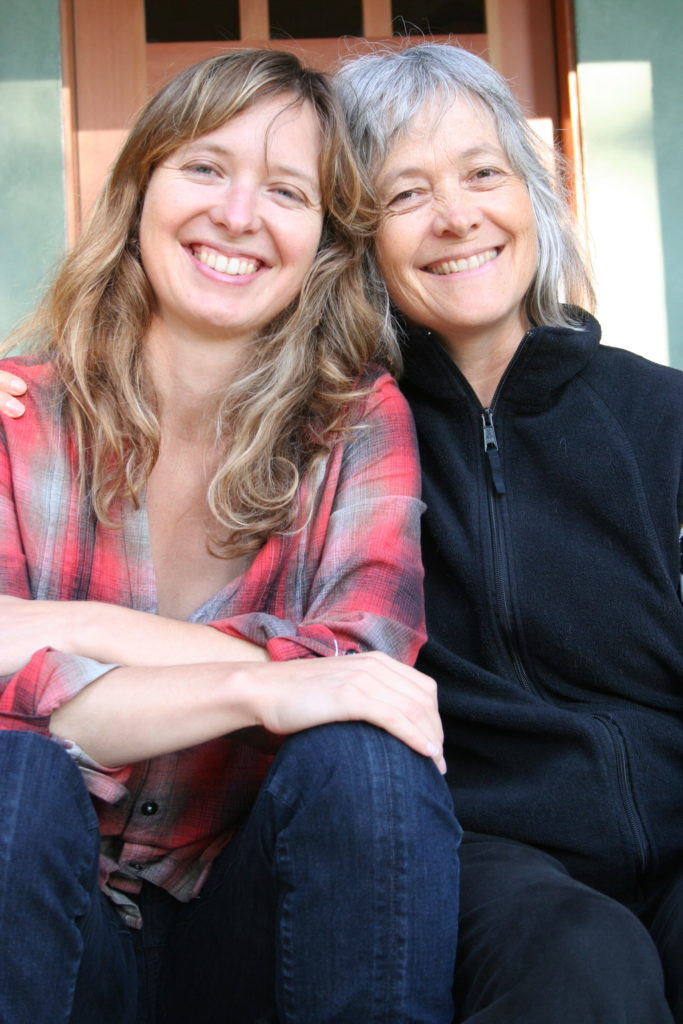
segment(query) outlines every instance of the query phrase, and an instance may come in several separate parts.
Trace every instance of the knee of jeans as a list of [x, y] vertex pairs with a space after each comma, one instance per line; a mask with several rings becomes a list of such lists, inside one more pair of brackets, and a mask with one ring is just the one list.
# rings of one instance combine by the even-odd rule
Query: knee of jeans
[[395, 802], [401, 800], [416, 807], [420, 801], [439, 804], [452, 814], [452, 801], [444, 780], [431, 759], [416, 753], [405, 744], [382, 729], [363, 722], [348, 722], [320, 726], [292, 735], [283, 745], [273, 766], [275, 777], [279, 774], [285, 779], [284, 786], [291, 784], [311, 789], [323, 788], [338, 802], [345, 799], [349, 802], [368, 803], [371, 791], [377, 798]]

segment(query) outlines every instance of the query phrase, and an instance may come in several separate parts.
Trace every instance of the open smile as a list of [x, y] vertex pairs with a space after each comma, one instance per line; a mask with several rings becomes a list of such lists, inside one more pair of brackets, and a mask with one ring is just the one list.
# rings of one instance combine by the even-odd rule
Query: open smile
[[254, 274], [266, 264], [261, 261], [252, 257], [237, 255], [228, 255], [204, 246], [191, 246], [191, 251], [194, 257], [211, 269], [228, 276], [242, 276]]
[[444, 260], [426, 265], [422, 269], [427, 273], [439, 275], [446, 275], [468, 271], [477, 269], [496, 258], [501, 250], [501, 248], [492, 248], [482, 252], [466, 257]]

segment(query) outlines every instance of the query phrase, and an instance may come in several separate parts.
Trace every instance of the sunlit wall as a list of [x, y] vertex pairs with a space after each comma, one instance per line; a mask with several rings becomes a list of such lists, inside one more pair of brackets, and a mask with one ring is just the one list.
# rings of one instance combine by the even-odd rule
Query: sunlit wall
[[683, 2], [673, 0], [574, 0], [576, 16], [578, 71], [587, 201], [587, 220], [597, 280], [600, 317], [606, 341], [683, 368], [683, 188], [681, 184], [683, 161]]
[[60, 96], [61, 85], [59, 19], [58, 0], [0, 0], [0, 336], [4, 336], [32, 307], [55, 260], [65, 249], [65, 216]]

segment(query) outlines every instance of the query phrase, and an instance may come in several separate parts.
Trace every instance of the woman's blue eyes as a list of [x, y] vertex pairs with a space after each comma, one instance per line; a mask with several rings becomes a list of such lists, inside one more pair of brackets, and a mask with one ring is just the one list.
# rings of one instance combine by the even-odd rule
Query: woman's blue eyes
[[[220, 179], [224, 174], [221, 170], [209, 164], [197, 163], [188, 165], [184, 168], [186, 172], [199, 178], [216, 178]], [[295, 203], [305, 203], [306, 199], [300, 192], [285, 185], [274, 184], [270, 187], [270, 191], [288, 201]]]
[[[485, 184], [492, 183], [509, 172], [497, 167], [483, 167], [470, 172], [463, 180], [464, 187], [469, 182], [475, 184]], [[425, 184], [415, 188], [405, 189], [389, 199], [386, 205], [390, 207], [394, 205], [408, 202], [412, 200], [418, 200], [421, 196], [431, 194], [432, 188], [428, 181]]]
[[203, 180], [216, 178], [219, 174], [216, 168], [208, 164], [198, 163], [187, 165], [181, 169], [183, 172], [191, 177]]
[[412, 198], [416, 194], [415, 190], [405, 190], [394, 197], [391, 201], [391, 203], [395, 203], [404, 200]]
[[277, 193], [287, 199], [296, 202], [304, 202], [304, 199], [302, 195], [284, 186], [276, 186], [274, 190]]

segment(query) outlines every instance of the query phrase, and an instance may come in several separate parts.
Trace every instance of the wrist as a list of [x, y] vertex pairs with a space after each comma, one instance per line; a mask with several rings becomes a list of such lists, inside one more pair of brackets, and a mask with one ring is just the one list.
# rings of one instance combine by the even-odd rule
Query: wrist
[[102, 660], [97, 653], [101, 645], [98, 643], [102, 608], [107, 607], [100, 602], [79, 601], [67, 603], [64, 608], [66, 613], [62, 626], [63, 644], [60, 648], [68, 653], [78, 656], [96, 658]]
[[264, 719], [264, 701], [267, 699], [265, 681], [257, 667], [258, 663], [251, 664], [246, 662], [237, 664], [229, 669], [227, 676], [227, 699], [231, 709], [237, 712], [240, 719], [244, 723], [243, 727], [262, 726]]

